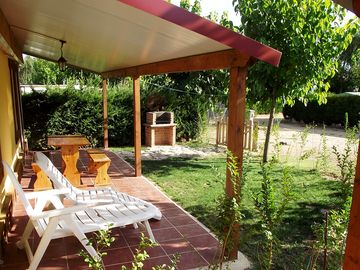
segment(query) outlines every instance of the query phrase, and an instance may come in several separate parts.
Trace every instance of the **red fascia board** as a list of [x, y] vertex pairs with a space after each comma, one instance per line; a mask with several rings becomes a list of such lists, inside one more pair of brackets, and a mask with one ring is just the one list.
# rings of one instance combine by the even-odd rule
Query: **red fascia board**
[[234, 32], [226, 28], [177, 6], [171, 4], [163, 0], [117, 0], [120, 2], [153, 15], [197, 33], [221, 43], [248, 55], [277, 67], [279, 66], [282, 53], [277, 50], [265, 45], [245, 36]]
[[353, 0], [353, 6], [354, 12], [360, 19], [360, 0]]

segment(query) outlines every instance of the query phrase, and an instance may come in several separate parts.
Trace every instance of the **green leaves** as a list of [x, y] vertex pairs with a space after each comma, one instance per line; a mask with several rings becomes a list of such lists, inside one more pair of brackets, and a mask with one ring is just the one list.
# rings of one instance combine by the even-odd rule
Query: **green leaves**
[[280, 186], [279, 190], [275, 190], [275, 182], [271, 177], [271, 164], [262, 164], [261, 167], [262, 182], [260, 191], [252, 196], [253, 198], [255, 208], [260, 218], [260, 224], [263, 235], [265, 236], [267, 249], [267, 262], [265, 268], [267, 269], [271, 269], [273, 260], [273, 251], [276, 238], [276, 231], [281, 225], [282, 220], [284, 217], [285, 211], [289, 203], [293, 198], [293, 194], [292, 190], [293, 186], [293, 179], [288, 168], [284, 168], [282, 178], [276, 181]]
[[98, 231], [93, 233], [92, 237], [88, 239], [87, 245], [90, 246], [94, 247], [95, 250], [97, 254], [97, 257], [93, 257], [89, 255], [86, 251], [82, 250], [80, 251], [79, 255], [84, 258], [84, 260], [88, 265], [90, 269], [97, 270], [104, 270], [105, 268], [102, 258], [107, 255], [107, 253], [102, 251], [106, 248], [110, 247], [110, 245], [115, 241], [115, 237], [111, 236], [111, 232], [110, 228], [111, 228], [113, 224], [109, 224], [107, 229]]
[[263, 0], [259, 1], [245, 0], [234, 1], [236, 11], [240, 11], [242, 23], [241, 28], [244, 34], [279, 50], [283, 53], [279, 69], [258, 62], [250, 69], [248, 83], [250, 90], [248, 97], [250, 102], [263, 101], [270, 98], [269, 89], [276, 89], [276, 97], [284, 102], [288, 102], [296, 98], [302, 98], [305, 102], [309, 99], [317, 99], [323, 102], [328, 88], [327, 79], [335, 74], [339, 55], [349, 44], [355, 25], [350, 23], [342, 26], [338, 23], [344, 16], [344, 10], [334, 4], [329, 0], [324, 1], [320, 0]]
[[102, 81], [101, 76], [87, 71], [82, 71], [68, 66], [65, 72], [60, 71], [58, 66], [56, 63], [33, 57], [29, 56], [24, 56], [24, 64], [20, 66], [19, 75], [20, 80], [21, 84], [32, 84], [51, 85], [62, 84], [66, 81], [69, 85], [70, 82], [80, 84], [80, 89], [85, 85], [94, 87], [98, 87]]

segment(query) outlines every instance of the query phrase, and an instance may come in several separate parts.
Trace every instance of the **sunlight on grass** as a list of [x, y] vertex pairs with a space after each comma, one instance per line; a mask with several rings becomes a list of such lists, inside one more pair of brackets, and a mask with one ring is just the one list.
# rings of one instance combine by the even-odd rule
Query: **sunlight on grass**
[[[174, 158], [163, 160], [143, 160], [143, 174], [152, 180], [158, 185], [174, 200], [211, 229], [214, 225], [214, 212], [217, 198], [224, 192], [225, 176], [225, 155], [214, 158], [194, 159]], [[303, 166], [291, 166], [290, 170], [294, 180], [293, 192], [295, 193], [295, 199], [289, 203], [284, 220], [279, 232], [280, 240], [286, 242], [286, 246], [280, 252], [288, 253], [283, 264], [291, 267], [299, 266], [298, 262], [304, 260], [306, 245], [313, 237], [311, 226], [314, 222], [320, 222], [323, 218], [322, 210], [336, 208], [341, 202], [338, 191], [340, 187], [338, 181], [326, 179], [310, 166], [305, 163]], [[260, 158], [253, 158], [249, 165], [247, 178], [242, 192], [243, 220], [241, 225], [242, 235], [242, 242], [240, 250], [252, 258], [256, 258], [257, 241], [259, 237], [259, 220], [255, 213], [252, 196], [260, 190], [261, 183], [260, 166]], [[275, 164], [270, 175], [274, 179], [275, 187], [279, 184], [283, 168], [282, 164]], [[216, 170], [221, 173], [221, 177], [217, 176]]]

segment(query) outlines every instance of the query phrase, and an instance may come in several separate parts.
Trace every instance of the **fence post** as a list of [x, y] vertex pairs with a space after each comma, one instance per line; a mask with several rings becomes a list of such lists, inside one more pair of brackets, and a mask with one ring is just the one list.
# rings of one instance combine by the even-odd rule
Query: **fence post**
[[258, 144], [257, 144], [258, 142], [258, 135], [259, 131], [258, 122], [254, 122], [253, 137], [252, 147], [253, 151], [257, 151], [258, 149], [257, 150]]
[[244, 149], [248, 149], [248, 124], [245, 120], [244, 131], [244, 142], [243, 140], [244, 147], [243, 145]]
[[254, 123], [253, 119], [250, 118], [249, 125], [249, 140], [248, 145], [249, 151], [252, 151], [253, 147], [253, 133]]
[[220, 141], [220, 121], [217, 121], [216, 124], [216, 146], [218, 146]]
[[227, 143], [227, 124], [228, 120], [226, 117], [226, 120], [222, 120], [222, 138], [221, 143], [224, 145], [228, 144]]

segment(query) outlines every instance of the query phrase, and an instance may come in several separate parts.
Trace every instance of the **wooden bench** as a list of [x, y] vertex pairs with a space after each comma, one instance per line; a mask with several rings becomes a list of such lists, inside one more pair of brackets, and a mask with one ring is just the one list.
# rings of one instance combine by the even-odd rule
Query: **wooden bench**
[[52, 183], [47, 176], [36, 163], [32, 163], [32, 168], [35, 174], [36, 174], [36, 178], [34, 184], [34, 190], [38, 191], [39, 190], [43, 190], [52, 189]]
[[90, 149], [86, 151], [89, 156], [90, 160], [88, 168], [88, 170], [91, 174], [93, 172], [97, 172], [97, 174], [95, 180], [95, 184], [96, 186], [101, 185], [109, 185], [110, 183], [110, 177], [109, 177], [107, 172], [110, 165], [111, 161], [102, 150], [96, 149]]

